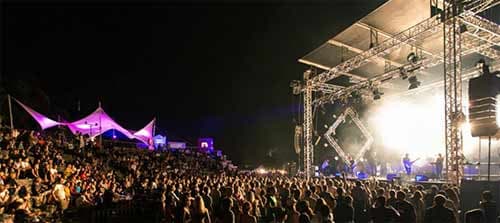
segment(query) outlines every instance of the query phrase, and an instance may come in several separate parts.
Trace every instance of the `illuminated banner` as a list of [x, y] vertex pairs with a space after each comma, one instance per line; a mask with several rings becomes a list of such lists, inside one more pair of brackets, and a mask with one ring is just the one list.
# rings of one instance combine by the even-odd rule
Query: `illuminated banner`
[[198, 147], [200, 150], [200, 151], [212, 153], [214, 150], [214, 142], [213, 138], [199, 138], [198, 141]]
[[156, 148], [158, 148], [158, 147], [166, 145], [166, 137], [161, 135], [157, 135], [153, 137], [153, 141]]
[[186, 147], [186, 143], [182, 142], [177, 142], [169, 141], [168, 143], [168, 147], [172, 149], [185, 149]]

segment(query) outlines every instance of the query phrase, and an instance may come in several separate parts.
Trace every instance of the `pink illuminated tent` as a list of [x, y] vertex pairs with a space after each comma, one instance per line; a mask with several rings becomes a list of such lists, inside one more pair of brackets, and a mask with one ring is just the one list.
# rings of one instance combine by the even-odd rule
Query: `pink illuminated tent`
[[154, 129], [154, 127], [156, 119], [154, 119], [149, 123], [145, 126], [145, 127], [134, 133], [133, 134], [134, 138], [135, 138], [143, 142], [148, 145], [153, 145]]
[[89, 115], [79, 120], [69, 123], [65, 123], [57, 122], [35, 111], [29, 107], [16, 100], [16, 102], [28, 112], [37, 122], [41, 126], [42, 130], [59, 125], [64, 125], [68, 127], [73, 134], [80, 133], [84, 135], [88, 135], [91, 137], [95, 137], [109, 130], [114, 129], [122, 133], [130, 139], [136, 139], [152, 147], [153, 130], [154, 132], [155, 118], [143, 128], [136, 132], [132, 132], [127, 130], [117, 123], [100, 107]]
[[101, 107], [99, 107], [93, 112], [89, 115], [79, 120], [70, 123], [66, 123], [66, 124], [73, 134], [77, 134], [78, 132], [84, 135], [89, 135], [90, 137], [94, 137], [99, 135], [109, 130], [114, 129], [122, 133], [126, 136], [131, 139], [135, 138], [131, 133], [122, 127], [107, 115]]
[[62, 123], [55, 121], [35, 111], [22, 103], [16, 99], [14, 99], [17, 103], [31, 115], [37, 122], [37, 123], [41, 126], [42, 130], [55, 126], [63, 124]]

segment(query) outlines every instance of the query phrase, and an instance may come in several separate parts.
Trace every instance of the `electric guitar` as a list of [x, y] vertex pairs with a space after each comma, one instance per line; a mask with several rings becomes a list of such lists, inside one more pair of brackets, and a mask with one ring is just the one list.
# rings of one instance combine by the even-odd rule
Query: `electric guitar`
[[412, 161], [410, 161], [406, 162], [408, 161], [403, 161], [405, 169], [406, 168], [411, 168], [411, 167], [413, 164], [414, 163], [420, 159], [421, 158], [418, 158]]

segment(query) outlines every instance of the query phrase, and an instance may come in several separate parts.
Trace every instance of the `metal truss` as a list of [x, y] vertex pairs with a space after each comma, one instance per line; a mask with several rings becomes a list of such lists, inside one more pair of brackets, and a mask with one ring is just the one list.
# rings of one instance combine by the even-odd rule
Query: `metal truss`
[[472, 53], [477, 52], [492, 59], [496, 59], [500, 57], [500, 53], [499, 51], [492, 48], [490, 47], [494, 46], [494, 45], [473, 37], [470, 33], [467, 32], [466, 35], [462, 35], [462, 55], [467, 55]]
[[[316, 99], [314, 100], [313, 105], [319, 105], [329, 103], [353, 92], [370, 86], [372, 83], [381, 82], [383, 83], [394, 78], [398, 78], [400, 74], [400, 69], [413, 69], [418, 66], [420, 70], [440, 64], [444, 62], [442, 55], [432, 55], [431, 57], [422, 59], [423, 60], [414, 65], [408, 64], [403, 65], [397, 68], [387, 69], [385, 73], [357, 83], [357, 84], [345, 88], [335, 92]], [[495, 59], [500, 57], [500, 52], [490, 47], [494, 45], [474, 37], [481, 33], [475, 30], [469, 30], [465, 33], [470, 36], [461, 40], [461, 41], [464, 46], [460, 54], [463, 56], [476, 52], [478, 52], [491, 58]], [[481, 36], [500, 36], [500, 29], [496, 28], [490, 28], [490, 32], [482, 32]], [[490, 24], [487, 26], [492, 27], [491, 22], [485, 19], [481, 18], [482, 23], [476, 22], [476, 24]], [[496, 45], [500, 45], [500, 43], [497, 38], [494, 38]], [[473, 20], [480, 20], [475, 15]], [[483, 30], [483, 28], [478, 28], [478, 30]]]
[[321, 83], [313, 85], [313, 91], [318, 91], [326, 93], [332, 93], [340, 90], [344, 88], [345, 87], [331, 84], [324, 83]]
[[312, 122], [313, 118], [312, 105], [312, 98], [313, 94], [312, 87], [312, 82], [309, 78], [311, 71], [309, 70], [304, 73], [304, 78], [306, 82], [306, 87], [304, 93], [304, 121], [303, 125], [304, 135], [304, 153], [303, 157], [304, 161], [304, 171], [306, 178], [310, 178], [310, 177], [314, 176], [314, 170], [312, 166], [314, 159], [314, 147], [312, 141]]
[[475, 15], [472, 15], [468, 16], [460, 16], [460, 21], [476, 29], [474, 32], [469, 32], [473, 35], [486, 41], [491, 43], [492, 44], [498, 44], [498, 42], [494, 41], [492, 41], [492, 39], [500, 37], [500, 26], [497, 24], [479, 16]]
[[316, 76], [312, 79], [314, 83], [323, 83], [329, 81], [343, 73], [345, 73], [364, 65], [369, 62], [369, 59], [375, 56], [382, 57], [394, 51], [400, 46], [404, 44], [410, 44], [420, 38], [424, 38], [428, 35], [431, 35], [439, 30], [438, 25], [441, 24], [440, 15], [436, 15], [400, 33], [370, 49], [353, 57], [331, 69]]
[[[421, 22], [414, 26], [398, 34], [397, 34], [374, 47], [357, 55], [342, 63], [312, 78], [314, 84], [319, 82], [323, 83], [329, 81], [338, 76], [342, 73], [346, 73], [367, 63], [371, 57], [377, 56], [380, 57], [384, 56], [392, 52], [403, 44], [411, 44], [421, 39], [424, 39], [440, 30], [439, 26], [442, 22], [440, 18], [441, 14], [438, 14]], [[488, 1], [480, 0], [476, 0], [474, 1], [470, 1], [463, 7], [467, 10], [462, 17], [465, 19], [475, 20], [469, 18], [479, 12], [498, 4], [499, 0]], [[472, 24], [476, 24], [477, 20]]]
[[[444, 81], [436, 81], [436, 82], [428, 84], [425, 85], [415, 89], [406, 91], [399, 94], [392, 95], [384, 98], [386, 99], [390, 98], [391, 99], [397, 100], [397, 98], [411, 95], [415, 95], [429, 90], [441, 87], [443, 87]], [[476, 77], [480, 75], [477, 67], [476, 69], [475, 67], [470, 69], [462, 71], [462, 83], [466, 82], [467, 81], [472, 78]], [[500, 61], [496, 61], [489, 65], [491, 70], [496, 70], [500, 69]]]
[[441, 60], [436, 57], [434, 58], [428, 58], [421, 61], [415, 64], [406, 64], [401, 67], [393, 68], [389, 70], [383, 74], [375, 76], [365, 81], [363, 81], [330, 94], [327, 94], [321, 97], [315, 99], [312, 104], [316, 106], [334, 102], [336, 100], [348, 97], [352, 93], [366, 88], [373, 87], [374, 83], [378, 83], [382, 84], [392, 79], [399, 78], [401, 70], [415, 70], [424, 69], [438, 64]]
[[[473, 14], [483, 11], [487, 9], [495, 6], [499, 4], [500, 4], [500, 1], [498, 0], [471, 0], [473, 1], [469, 1], [464, 7], [466, 13]], [[446, 2], [446, 0], [445, 0], [445, 4]]]
[[[385, 85], [389, 80], [400, 77], [400, 70], [405, 69], [412, 70], [418, 67], [418, 70], [421, 70], [438, 65], [444, 62], [442, 55], [433, 55], [430, 57], [424, 58], [416, 64], [405, 64], [399, 67], [391, 67], [390, 69], [386, 69], [385, 73], [378, 75], [366, 80], [337, 91], [331, 94], [327, 94], [320, 98], [316, 98], [313, 102], [314, 105], [319, 105], [332, 102], [345, 96], [351, 93], [370, 86], [374, 83], [378, 82]], [[500, 53], [491, 47], [492, 45], [474, 37], [475, 33], [466, 38], [462, 38], [461, 42], [464, 46], [461, 52], [462, 56], [468, 55], [475, 52], [478, 52], [491, 58], [496, 59], [500, 57]], [[500, 35], [500, 29], [496, 29], [496, 33], [492, 34], [489, 32], [483, 35]], [[474, 32], [478, 33], [473, 30], [467, 30], [466, 34]], [[495, 37], [496, 45], [500, 45], [500, 43]], [[471, 75], [467, 75], [467, 77], [471, 77]], [[443, 84], [443, 82], [439, 82], [439, 84]]]
[[334, 148], [336, 152], [339, 156], [345, 163], [349, 163], [349, 157], [342, 148], [332, 136], [335, 135], [335, 131], [341, 123], [345, 122], [346, 118], [350, 117], [355, 124], [359, 128], [366, 140], [366, 141], [362, 147], [358, 152], [353, 158], [355, 162], [359, 161], [370, 148], [374, 140], [372, 136], [368, 130], [359, 118], [352, 108], [348, 107], [336, 120], [329, 128], [324, 135], [330, 145]]
[[[314, 152], [312, 141], [312, 124], [313, 120], [312, 107], [331, 102], [339, 99], [348, 97], [350, 93], [366, 88], [373, 87], [374, 83], [381, 84], [399, 76], [401, 70], [420, 70], [437, 65], [444, 62], [445, 66], [446, 106], [446, 136], [447, 152], [451, 155], [447, 159], [448, 178], [452, 181], [458, 183], [463, 170], [460, 160], [462, 156], [461, 151], [462, 143], [460, 130], [457, 125], [463, 116], [461, 102], [461, 55], [479, 52], [491, 58], [498, 58], [498, 52], [490, 46], [498, 45], [498, 25], [494, 26], [491, 22], [475, 15], [477, 13], [499, 4], [500, 0], [476, 0], [466, 1], [462, 12], [455, 11], [459, 7], [451, 7], [457, 0], [444, 0], [443, 5], [446, 20], [438, 14], [415, 25], [363, 52], [326, 71], [313, 77], [307, 76], [302, 92], [304, 96], [304, 169], [307, 177], [311, 177], [313, 173], [312, 165]], [[445, 48], [442, 55], [427, 55], [416, 64], [405, 64], [397, 68], [388, 67], [383, 74], [365, 80], [361, 79], [357, 84], [343, 88], [335, 85], [329, 86], [325, 83], [341, 75], [347, 74], [354, 69], [364, 65], [375, 57], [382, 57], [387, 55], [405, 44], [416, 44], [442, 30], [445, 36], [444, 40]], [[467, 30], [467, 35], [477, 40], [466, 40], [463, 53], [461, 50], [462, 37], [460, 33], [460, 23], [466, 24], [474, 30]], [[313, 100], [313, 91], [322, 91], [324, 95]]]
[[[393, 38], [393, 35], [383, 31], [365, 23], [358, 21], [358, 22], [354, 24], [356, 25], [367, 30], [374, 30], [376, 31], [378, 35], [382, 36], [387, 39]], [[408, 46], [413, 47], [414, 47], [420, 51], [428, 56], [432, 56], [434, 54], [424, 49], [418, 45], [411, 45], [407, 44]]]
[[445, 110], [445, 120], [446, 166], [447, 180], [458, 185], [463, 175], [463, 164], [462, 157], [463, 151], [462, 132], [460, 126], [465, 119], [462, 109], [462, 88], [461, 65], [461, 34], [460, 21], [455, 15], [459, 14], [459, 6], [454, 2], [443, 7], [446, 21], [443, 23], [444, 49], [444, 76]]

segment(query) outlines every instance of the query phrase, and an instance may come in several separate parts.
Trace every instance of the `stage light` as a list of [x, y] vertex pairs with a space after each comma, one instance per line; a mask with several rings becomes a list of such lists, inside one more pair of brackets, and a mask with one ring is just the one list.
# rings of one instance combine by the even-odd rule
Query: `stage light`
[[408, 88], [410, 90], [414, 89], [420, 86], [421, 82], [419, 81], [418, 80], [416, 76], [412, 76], [408, 78], [409, 84], [410, 84]]
[[416, 53], [412, 52], [409, 55], [408, 53], [407, 60], [408, 62], [414, 64], [418, 62], [419, 58]]
[[277, 172], [282, 175], [288, 174], [287, 173], [287, 171], [283, 170], [277, 170]]
[[404, 68], [400, 68], [400, 77], [404, 80], [408, 78], [408, 73]]
[[324, 147], [328, 147], [328, 144], [326, 143], [325, 142]]
[[485, 65], [485, 61], [484, 59], [480, 59], [477, 63], [476, 61], [476, 68], [481, 69], [479, 70], [483, 71], [483, 66]]
[[463, 25], [460, 25], [459, 29], [460, 27], [460, 33], [463, 33], [468, 31], [467, 26], [465, 24], [461, 24]]
[[324, 127], [326, 129], [330, 128], [328, 126], [328, 125], [325, 124]]
[[336, 156], [335, 155], [334, 160], [338, 161], [340, 159], [338, 158], [340, 157]]
[[415, 181], [420, 182], [425, 182], [429, 180], [429, 178], [427, 176], [423, 175], [416, 175], [415, 177]]
[[362, 172], [358, 172], [357, 174], [357, 178], [360, 180], [364, 180], [368, 178], [369, 177], [367, 173]]
[[259, 174], [267, 174], [268, 171], [267, 170], [263, 168], [260, 168], [255, 171]]
[[378, 90], [380, 89], [377, 88], [375, 89], [374, 89], [372, 93], [373, 93], [373, 98], [374, 100], [378, 100], [381, 99], [381, 95], [385, 94], [384, 93]]
[[389, 181], [393, 181], [396, 177], [397, 179], [397, 174], [389, 173], [391, 174], [387, 174], [386, 177], [386, 179]]

